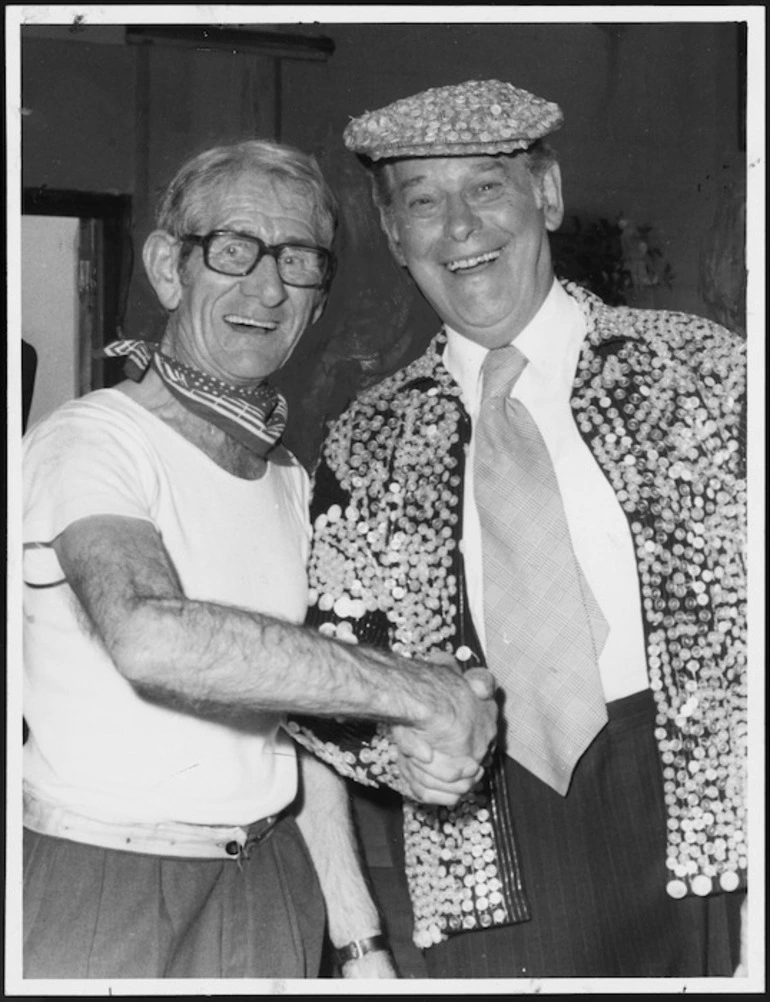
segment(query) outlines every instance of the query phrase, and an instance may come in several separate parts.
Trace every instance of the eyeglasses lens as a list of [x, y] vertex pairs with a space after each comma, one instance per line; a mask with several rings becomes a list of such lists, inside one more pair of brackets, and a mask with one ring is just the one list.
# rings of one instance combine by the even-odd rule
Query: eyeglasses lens
[[[327, 258], [321, 251], [307, 247], [283, 244], [274, 256], [277, 262], [278, 271], [282, 281], [292, 285], [310, 287], [322, 284], [327, 271]], [[233, 234], [218, 234], [208, 244], [207, 260], [210, 267], [219, 272], [235, 276], [247, 274], [254, 266], [261, 254], [261, 245], [254, 240]]]

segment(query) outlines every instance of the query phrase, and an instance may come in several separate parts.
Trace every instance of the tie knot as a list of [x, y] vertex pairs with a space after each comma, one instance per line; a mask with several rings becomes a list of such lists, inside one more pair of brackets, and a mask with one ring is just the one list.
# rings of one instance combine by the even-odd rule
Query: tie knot
[[489, 350], [482, 366], [482, 395], [485, 400], [506, 394], [515, 383], [527, 364], [527, 359], [518, 348], [513, 345], [509, 345]]

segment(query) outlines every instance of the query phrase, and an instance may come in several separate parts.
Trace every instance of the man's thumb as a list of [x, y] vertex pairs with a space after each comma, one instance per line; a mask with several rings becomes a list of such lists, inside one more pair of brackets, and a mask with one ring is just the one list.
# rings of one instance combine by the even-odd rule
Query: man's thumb
[[495, 691], [495, 678], [489, 670], [482, 668], [473, 668], [465, 672], [463, 677], [474, 693], [480, 699], [490, 699], [494, 697]]

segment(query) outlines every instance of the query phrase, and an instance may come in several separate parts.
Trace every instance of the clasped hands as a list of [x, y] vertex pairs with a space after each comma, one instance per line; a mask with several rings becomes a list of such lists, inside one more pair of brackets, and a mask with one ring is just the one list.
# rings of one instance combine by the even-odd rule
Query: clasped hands
[[493, 749], [498, 730], [498, 706], [495, 700], [495, 683], [492, 674], [484, 668], [473, 668], [460, 675], [452, 657], [449, 671], [444, 663], [436, 671], [437, 698], [436, 711], [420, 726], [397, 725], [392, 728], [392, 737], [398, 749], [399, 770], [412, 798], [421, 803], [452, 806], [482, 778], [485, 765]]

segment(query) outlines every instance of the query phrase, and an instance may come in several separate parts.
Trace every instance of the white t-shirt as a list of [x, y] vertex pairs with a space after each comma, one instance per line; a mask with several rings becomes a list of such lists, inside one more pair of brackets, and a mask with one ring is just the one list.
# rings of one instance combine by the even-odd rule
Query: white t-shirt
[[[599, 660], [600, 675], [606, 700], [613, 701], [648, 687], [640, 593], [632, 538], [628, 523], [613, 490], [580, 435], [570, 405], [572, 387], [586, 328], [581, 309], [556, 280], [540, 310], [514, 341], [529, 361], [510, 394], [525, 404], [542, 435], [553, 463], [576, 557], [610, 628]], [[471, 613], [482, 643], [484, 638], [481, 532], [471, 476], [465, 477], [463, 551]], [[463, 392], [463, 400], [473, 421], [478, 415], [481, 392], [481, 369], [488, 350], [447, 328], [448, 341], [443, 361]], [[473, 471], [473, 439], [466, 462], [466, 470]]]
[[[24, 441], [24, 713], [31, 732], [24, 750], [25, 784], [47, 800], [102, 820], [175, 821], [205, 824], [244, 825], [278, 812], [295, 798], [297, 783], [296, 751], [275, 713], [255, 716], [251, 726], [232, 727], [154, 704], [138, 695], [116, 669], [64, 578], [52, 547], [29, 545], [50, 543], [70, 524], [83, 517], [108, 514], [148, 520], [158, 529], [188, 598], [233, 605], [299, 623], [306, 613], [306, 565], [310, 534], [307, 512], [309, 482], [302, 467], [270, 464], [264, 478], [254, 481], [233, 477], [180, 435], [119, 390], [105, 388], [66, 405], [29, 431]], [[255, 650], [254, 671], [260, 670]]]

